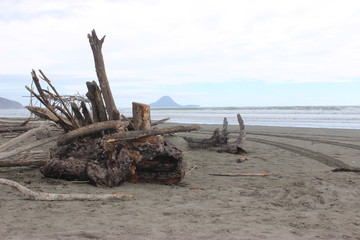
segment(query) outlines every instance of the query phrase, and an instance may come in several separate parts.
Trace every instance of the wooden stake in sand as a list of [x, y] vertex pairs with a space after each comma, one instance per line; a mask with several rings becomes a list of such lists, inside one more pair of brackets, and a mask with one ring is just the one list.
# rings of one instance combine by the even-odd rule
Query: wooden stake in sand
[[83, 200], [92, 200], [90, 201], [99, 200], [110, 200], [114, 199], [119, 200], [129, 200], [133, 198], [133, 195], [123, 194], [118, 193], [108, 194], [63, 194], [45, 193], [41, 193], [35, 192], [29, 189], [14, 181], [8, 179], [0, 178], [0, 184], [7, 185], [15, 188], [27, 196], [27, 198], [31, 200], [48, 201], [56, 201]]

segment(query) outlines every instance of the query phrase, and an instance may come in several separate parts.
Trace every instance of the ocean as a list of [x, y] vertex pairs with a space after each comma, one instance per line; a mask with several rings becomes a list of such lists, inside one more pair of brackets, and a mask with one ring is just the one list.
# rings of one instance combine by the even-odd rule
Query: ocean
[[[222, 124], [224, 117], [226, 117], [230, 125], [238, 125], [236, 115], [240, 113], [246, 125], [271, 126], [296, 127], [325, 128], [352, 129], [360, 129], [360, 106], [296, 106], [294, 107], [207, 107], [185, 108], [155, 108], [151, 109], [151, 119], [157, 120], [169, 117], [172, 119], [167, 122], [202, 124]], [[14, 117], [23, 118], [29, 117], [29, 112], [25, 109], [0, 109], [0, 118], [10, 118]], [[131, 108], [119, 108], [120, 112], [126, 116], [132, 116]]]

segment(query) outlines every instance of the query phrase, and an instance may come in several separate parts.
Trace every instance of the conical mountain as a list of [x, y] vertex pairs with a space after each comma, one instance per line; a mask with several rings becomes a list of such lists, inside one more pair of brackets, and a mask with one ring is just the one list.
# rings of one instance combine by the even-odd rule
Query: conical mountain
[[177, 107], [182, 107], [182, 105], [180, 105], [177, 103], [172, 99], [168, 96], [164, 96], [160, 98], [160, 99], [155, 102], [150, 104], [150, 107], [168, 108]]

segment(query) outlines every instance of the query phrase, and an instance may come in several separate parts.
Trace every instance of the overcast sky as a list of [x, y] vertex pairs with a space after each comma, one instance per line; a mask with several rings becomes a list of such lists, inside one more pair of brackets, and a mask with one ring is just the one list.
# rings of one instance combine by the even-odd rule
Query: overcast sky
[[167, 94], [180, 104], [195, 104], [203, 106], [266, 106], [311, 105], [360, 105], [360, 1], [335, 0], [244, 0], [111, 0], [63, 0], [59, 1], [41, 0], [0, 0], [0, 96], [19, 101], [25, 105], [29, 103], [24, 85], [31, 85], [31, 69], [42, 69], [62, 94], [86, 93], [86, 81], [96, 80], [96, 76], [91, 49], [86, 35], [95, 29], [99, 37], [106, 35], [103, 50], [108, 78], [118, 107], [130, 107], [132, 101], [150, 103]]

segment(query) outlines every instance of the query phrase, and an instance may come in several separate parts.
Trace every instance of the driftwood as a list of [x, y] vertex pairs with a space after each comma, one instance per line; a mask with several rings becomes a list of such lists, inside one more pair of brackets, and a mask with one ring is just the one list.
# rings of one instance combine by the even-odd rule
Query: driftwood
[[107, 142], [113, 142], [126, 140], [135, 139], [152, 136], [161, 135], [178, 132], [187, 132], [196, 130], [200, 129], [200, 125], [192, 125], [190, 126], [181, 126], [169, 127], [158, 129], [145, 130], [135, 131], [121, 132], [110, 135], [109, 140], [108, 138]]
[[[40, 80], [32, 70], [32, 76], [36, 89], [27, 88], [31, 95], [39, 101], [44, 107], [29, 106], [28, 109], [36, 115], [40, 117], [54, 122], [64, 130], [65, 134], [58, 139], [56, 148], [50, 149], [50, 158], [40, 170], [47, 177], [88, 181], [98, 186], [112, 187], [120, 185], [123, 181], [162, 183], [166, 184], [180, 182], [183, 178], [185, 173], [182, 161], [183, 156], [182, 152], [160, 135], [178, 132], [197, 130], [200, 126], [183, 126], [164, 128], [150, 128], [154, 125], [164, 122], [169, 119], [164, 119], [151, 123], [150, 106], [142, 103], [133, 103], [133, 116], [128, 118], [123, 115], [120, 120], [120, 114], [116, 107], [107, 77], [102, 52], [102, 47], [105, 37], [99, 39], [94, 30], [88, 36], [94, 59], [98, 80], [98, 84], [94, 81], [86, 83], [88, 89], [87, 98], [75, 98], [60, 96], [48, 78], [40, 70], [41, 78], [51, 87], [46, 89], [41, 87]], [[85, 102], [90, 102], [91, 110], [87, 108]]]
[[88, 139], [87, 142], [77, 142], [53, 149], [51, 153], [51, 159], [40, 169], [44, 176], [55, 178], [61, 178], [69, 180], [87, 180], [98, 186], [114, 187], [120, 185], [123, 181], [138, 182], [161, 183], [167, 184], [181, 181], [185, 173], [185, 168], [182, 161], [183, 156], [181, 151], [172, 145], [165, 139], [161, 136], [152, 136], [134, 140], [130, 140], [114, 143], [109, 143], [100, 139]]
[[101, 94], [101, 92], [98, 86], [95, 81], [91, 81], [93, 82], [86, 82], [87, 87], [88, 91], [86, 95], [90, 101], [92, 106], [93, 120], [95, 122], [101, 122], [106, 121], [108, 120], [105, 107], [104, 104]]
[[0, 127], [0, 133], [5, 132], [22, 132], [26, 131], [25, 132], [35, 127], [21, 126], [9, 126], [7, 127]]
[[55, 136], [53, 137], [51, 137], [43, 139], [36, 141], [24, 146], [19, 147], [13, 150], [6, 152], [1, 152], [0, 155], [0, 160], [13, 156], [21, 152], [29, 150], [45, 144], [49, 142], [53, 141], [59, 137]]
[[60, 138], [58, 139], [57, 143], [58, 147], [66, 144], [79, 137], [80, 137], [93, 134], [98, 133], [102, 131], [112, 129], [118, 131], [124, 131], [127, 126], [128, 126], [128, 122], [121, 121], [117, 121], [113, 120], [114, 121], [109, 121], [96, 123], [82, 127], [72, 131], [65, 134]]
[[132, 105], [133, 118], [134, 130], [138, 131], [139, 130], [149, 130], [151, 127], [150, 108], [150, 106], [146, 104], [144, 104], [133, 102]]
[[0, 152], [4, 151], [12, 146], [13, 146], [23, 141], [36, 134], [36, 132], [41, 131], [45, 131], [46, 127], [44, 123], [42, 123], [39, 127], [30, 129], [30, 130], [23, 134], [7, 142], [0, 146]]
[[104, 99], [109, 118], [109, 120], [120, 120], [120, 114], [116, 107], [115, 102], [113, 98], [110, 86], [107, 78], [103, 56], [102, 51], [102, 45], [104, 41], [105, 37], [105, 35], [103, 38], [99, 39], [96, 34], [95, 30], [92, 30], [91, 34], [92, 35], [88, 34], [88, 38], [90, 43], [91, 48], [93, 52], [94, 59], [96, 71], [100, 86]]
[[22, 193], [26, 195], [27, 199], [33, 200], [44, 201], [63, 201], [84, 200], [88, 200], [92, 201], [97, 200], [129, 200], [133, 198], [133, 195], [116, 193], [108, 194], [59, 194], [51, 193], [35, 192], [24, 186], [14, 181], [8, 179], [0, 178], [0, 184], [7, 185], [15, 188]]
[[151, 126], [156, 126], [156, 125], [164, 123], [166, 121], [170, 120], [170, 118], [165, 118], [163, 119], [151, 122]]
[[233, 142], [228, 142], [229, 136], [229, 132], [227, 131], [228, 123], [227, 119], [224, 118], [222, 130], [220, 132], [219, 128], [215, 129], [214, 133], [210, 139], [195, 139], [188, 137], [183, 138], [188, 142], [190, 147], [195, 148], [213, 148], [220, 152], [226, 152], [234, 154], [239, 154], [246, 153], [243, 147], [244, 141], [246, 134], [245, 130], [245, 126], [240, 114], [237, 114], [237, 117], [240, 129], [238, 138]]

